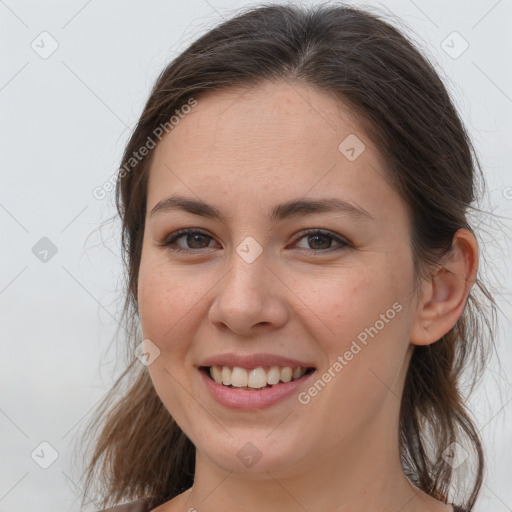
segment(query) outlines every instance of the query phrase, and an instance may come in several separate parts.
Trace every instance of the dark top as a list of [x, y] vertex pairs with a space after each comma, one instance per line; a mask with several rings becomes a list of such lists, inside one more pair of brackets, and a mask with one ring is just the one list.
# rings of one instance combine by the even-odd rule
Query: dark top
[[[151, 512], [149, 509], [149, 499], [141, 499], [125, 504], [116, 506], [99, 512]], [[453, 512], [465, 512], [463, 509], [453, 506]]]
[[130, 503], [119, 505], [100, 511], [101, 512], [150, 512], [149, 507], [149, 499], [141, 499], [139, 500], [130, 502]]

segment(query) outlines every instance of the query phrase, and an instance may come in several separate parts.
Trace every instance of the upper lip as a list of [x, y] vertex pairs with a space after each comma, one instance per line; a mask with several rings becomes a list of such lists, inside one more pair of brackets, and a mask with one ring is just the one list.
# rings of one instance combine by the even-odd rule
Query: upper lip
[[293, 367], [314, 368], [314, 364], [285, 357], [273, 354], [266, 353], [262, 353], [246, 355], [242, 355], [234, 353], [226, 353], [224, 354], [219, 354], [206, 358], [199, 366], [207, 367], [214, 366], [233, 366], [245, 368], [269, 367], [273, 366], [286, 367]]

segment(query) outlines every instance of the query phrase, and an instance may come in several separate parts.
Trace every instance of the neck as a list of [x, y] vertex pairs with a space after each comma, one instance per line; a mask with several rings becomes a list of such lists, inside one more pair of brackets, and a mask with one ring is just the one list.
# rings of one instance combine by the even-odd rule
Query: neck
[[295, 466], [284, 469], [264, 470], [257, 472], [237, 473], [224, 470], [198, 452], [196, 456], [196, 468], [194, 484], [187, 496], [185, 510], [207, 510], [211, 512], [230, 510], [243, 510], [247, 512], [260, 512], [264, 510], [286, 510], [292, 512], [318, 512], [327, 510], [335, 512], [371, 512], [389, 510], [399, 510], [403, 512], [449, 512], [451, 508], [426, 495], [410, 484], [403, 472], [399, 457], [397, 425], [391, 425], [386, 430], [380, 423], [365, 427], [355, 437], [351, 436], [350, 442], [342, 442], [330, 447], [308, 460], [303, 460]]

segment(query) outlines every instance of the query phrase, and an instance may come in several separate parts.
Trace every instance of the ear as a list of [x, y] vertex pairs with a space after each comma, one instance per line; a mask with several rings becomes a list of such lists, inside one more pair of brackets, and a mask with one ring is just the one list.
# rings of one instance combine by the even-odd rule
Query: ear
[[453, 328], [463, 311], [467, 301], [471, 288], [475, 281], [478, 267], [478, 244], [473, 234], [468, 229], [460, 229], [455, 233], [452, 245], [452, 249], [440, 267], [426, 280], [422, 284], [422, 288], [416, 311], [415, 319], [411, 328], [410, 340], [413, 345], [428, 345], [438, 340]]

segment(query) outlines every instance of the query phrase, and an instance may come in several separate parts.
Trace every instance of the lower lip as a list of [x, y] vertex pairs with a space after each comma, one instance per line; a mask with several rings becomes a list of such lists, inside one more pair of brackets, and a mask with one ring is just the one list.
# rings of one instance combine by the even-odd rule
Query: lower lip
[[315, 372], [314, 371], [296, 380], [285, 383], [281, 383], [272, 387], [254, 391], [240, 390], [233, 389], [217, 383], [207, 375], [203, 369], [199, 371], [206, 386], [214, 399], [222, 405], [232, 409], [259, 409], [270, 406], [296, 393]]

